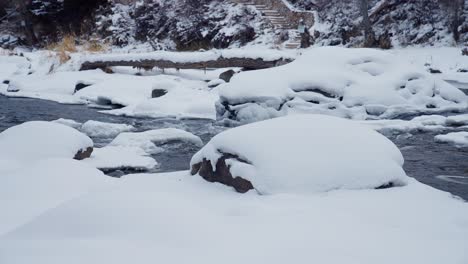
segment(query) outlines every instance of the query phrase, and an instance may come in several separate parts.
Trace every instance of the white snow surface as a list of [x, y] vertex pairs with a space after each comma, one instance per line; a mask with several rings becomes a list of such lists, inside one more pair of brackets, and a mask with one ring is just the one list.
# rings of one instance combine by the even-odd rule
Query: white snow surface
[[[78, 103], [85, 103], [85, 101], [73, 95], [75, 90], [75, 87], [78, 82], [85, 81], [91, 84], [105, 80], [108, 76], [100, 70], [92, 70], [94, 71], [70, 72], [54, 72], [50, 74], [42, 75], [44, 74], [18, 75], [11, 79], [8, 89], [1, 89], [0, 94], [11, 96], [16, 96], [43, 99], [55, 101], [61, 103], [77, 104]], [[13, 90], [18, 92], [9, 92]]]
[[323, 192], [338, 189], [369, 189], [392, 183], [402, 186], [407, 181], [407, 177], [402, 167], [404, 161], [401, 153], [393, 143], [380, 134], [353, 121], [324, 115], [297, 115], [268, 120], [242, 126], [228, 130], [217, 135], [202, 149], [192, 157], [191, 166], [205, 159], [210, 160], [214, 169], [218, 160], [223, 154], [232, 154], [247, 162], [232, 158], [227, 160], [233, 177], [239, 176], [250, 181], [258, 192], [262, 194], [289, 193], [310, 193]]
[[[275, 263], [372, 264], [417, 263], [436, 264], [445, 263], [462, 264], [468, 261], [465, 248], [468, 242], [468, 205], [450, 195], [412, 180], [406, 186], [381, 190], [338, 190], [322, 194], [310, 195], [288, 194], [260, 196], [253, 193], [239, 194], [221, 185], [208, 183], [198, 177], [190, 177], [188, 171], [166, 174], [134, 175], [120, 179], [109, 188], [86, 192], [75, 198], [63, 202], [0, 236], [0, 254], [2, 263], [30, 264], [129, 263], [243, 263]], [[9, 202], [1, 199], [2, 211]], [[23, 185], [18, 187], [30, 189], [31, 185]], [[23, 200], [35, 199], [26, 195]]]
[[100, 137], [109, 138], [114, 137], [123, 132], [129, 132], [135, 129], [132, 125], [111, 123], [89, 120], [82, 125], [80, 129], [81, 131], [91, 137]]
[[166, 128], [162, 129], [149, 130], [142, 132], [125, 132], [118, 135], [109, 145], [110, 146], [130, 147], [142, 149], [147, 155], [158, 153], [163, 151], [160, 145], [173, 141], [183, 141], [192, 143], [198, 146], [202, 146], [203, 144], [202, 140], [197, 136], [189, 132], [180, 129], [172, 128]]
[[439, 142], [451, 143], [458, 147], [468, 147], [468, 132], [464, 131], [460, 131], [462, 132], [452, 132], [447, 134], [435, 136], [435, 140]]
[[[382, 118], [388, 118], [405, 112], [436, 112], [446, 110], [463, 109], [468, 106], [468, 98], [463, 92], [437, 77], [431, 75], [421, 66], [414, 65], [402, 58], [383, 51], [368, 49], [351, 49], [336, 47], [321, 47], [308, 49], [292, 63], [279, 67], [257, 71], [243, 72], [233, 77], [230, 83], [220, 86], [220, 100], [217, 107], [220, 118], [229, 118], [244, 122], [250, 122], [284, 115], [302, 113], [314, 113], [327, 114], [355, 119]], [[225, 104], [229, 105], [229, 112], [225, 108]]]
[[[96, 89], [96, 87], [90, 87], [83, 90], [81, 94], [86, 93], [88, 98], [95, 100], [102, 98], [108, 98], [111, 102], [126, 105], [124, 108], [106, 111], [104, 112], [109, 114], [131, 116], [152, 117], [156, 118], [160, 117], [193, 118], [216, 119], [215, 103], [218, 98], [217, 89], [208, 89], [206, 82], [194, 80], [187, 80], [173, 76], [164, 76], [160, 75], [152, 77], [145, 77], [146, 84], [141, 84], [129, 83], [127, 87], [122, 85], [118, 86], [105, 84], [102, 85], [103, 89]], [[165, 95], [155, 98], [151, 98], [151, 93], [154, 89], [158, 89], [167, 91]], [[91, 98], [88, 94], [92, 94]]]
[[[0, 186], [0, 209], [2, 213], [2, 217], [0, 217], [0, 235], [4, 234], [28, 222], [42, 214], [57, 207], [62, 203], [75, 198], [86, 193], [91, 190], [108, 186], [108, 183], [112, 182], [112, 178], [104, 175], [101, 171], [75, 160], [62, 158], [50, 158], [38, 156], [38, 160], [30, 161], [14, 170], [2, 171], [0, 177], [2, 183]], [[3, 253], [0, 253], [0, 259], [2, 263], [9, 263], [5, 262]]]
[[89, 147], [93, 147], [93, 142], [89, 137], [70, 127], [58, 123], [39, 121], [31, 121], [10, 128], [0, 133], [0, 160], [17, 160], [26, 161], [49, 158], [73, 158], [79, 150], [85, 150]]
[[159, 164], [152, 158], [147, 156], [147, 153], [140, 148], [136, 147], [112, 146], [108, 146], [101, 148], [95, 148], [90, 158], [84, 160], [84, 162], [99, 169], [114, 169], [131, 168], [141, 170], [149, 170], [153, 168]]

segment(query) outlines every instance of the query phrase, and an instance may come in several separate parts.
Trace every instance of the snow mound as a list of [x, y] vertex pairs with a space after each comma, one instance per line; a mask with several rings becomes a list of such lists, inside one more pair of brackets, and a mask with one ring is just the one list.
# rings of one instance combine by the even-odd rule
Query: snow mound
[[100, 171], [92, 167], [81, 162], [69, 159], [56, 158], [48, 159], [47, 158], [29, 163], [23, 167], [13, 171], [2, 173], [1, 178], [2, 183], [0, 186], [0, 209], [2, 213], [0, 220], [0, 235], [30, 221], [47, 210], [54, 208], [64, 202], [84, 194], [94, 189], [99, 188], [112, 181], [111, 177], [107, 177]]
[[218, 170], [223, 159], [233, 178], [238, 177], [250, 181], [254, 188], [261, 194], [287, 193], [311, 193], [328, 191], [336, 189], [365, 189], [404, 184], [407, 177], [402, 168], [404, 160], [398, 148], [389, 140], [377, 132], [349, 120], [320, 115], [297, 115], [269, 120], [242, 126], [228, 130], [217, 135], [191, 159], [192, 175], [203, 170], [200, 166], [207, 165]]
[[35, 160], [47, 158], [73, 158], [78, 152], [86, 150], [93, 147], [93, 142], [89, 137], [70, 127], [64, 125], [51, 122], [37, 121], [33, 121], [24, 123], [20, 125], [12, 127], [0, 133], [0, 159], [21, 160]]
[[449, 116], [446, 121], [448, 125], [457, 126], [461, 126], [468, 125], [468, 114], [460, 114], [462, 115]]
[[83, 124], [74, 120], [70, 119], [59, 118], [59, 119], [51, 121], [51, 122], [60, 124], [64, 125], [77, 129], [81, 128], [82, 125]]
[[135, 129], [133, 126], [125, 124], [119, 124], [102, 122], [91, 120], [85, 122], [81, 127], [81, 131], [91, 137], [98, 137], [109, 138], [114, 137], [123, 132], [129, 132]]
[[49, 74], [41, 75], [43, 74], [19, 75], [12, 79], [6, 91], [4, 89], [0, 90], [0, 93], [7, 96], [17, 96], [35, 98], [55, 101], [61, 103], [71, 103], [73, 104], [86, 102], [77, 97], [73, 96], [77, 84], [84, 80], [88, 83], [93, 83], [100, 82], [107, 78], [106, 74], [100, 70], [90, 70], [92, 71], [68, 72], [56, 72]]
[[439, 135], [435, 136], [435, 140], [439, 142], [449, 143], [453, 144], [458, 147], [468, 147], [468, 132], [463, 131], [461, 132], [454, 132], [443, 135]]
[[202, 140], [197, 136], [193, 134], [183, 130], [172, 128], [167, 128], [163, 129], [159, 129], [142, 132], [135, 133], [127, 132], [119, 134], [108, 146], [134, 147], [139, 148], [149, 155], [150, 154], [154, 154], [163, 151], [159, 146], [173, 141], [183, 141], [192, 143], [198, 146], [202, 146], [203, 144]]
[[3, 83], [5, 81], [9, 81], [14, 75], [26, 72], [26, 74], [29, 69], [28, 68], [30, 64], [25, 57], [15, 56], [10, 56], [0, 55], [0, 83]]
[[152, 158], [147, 156], [147, 153], [142, 150], [141, 148], [135, 147], [109, 146], [105, 146], [107, 147], [93, 149], [94, 150], [90, 158], [83, 161], [99, 169], [105, 170], [116, 169], [121, 169], [130, 168], [144, 171], [152, 169], [159, 164]]
[[292, 63], [280, 67], [256, 71], [243, 72], [233, 77], [230, 83], [220, 86], [220, 98], [217, 104], [217, 113], [219, 118], [226, 118], [246, 123], [279, 116], [298, 113], [314, 113], [325, 114], [354, 119], [385, 118], [394, 117], [405, 112], [427, 112], [432, 113], [447, 110], [462, 109], [467, 107], [468, 101], [465, 94], [445, 81], [431, 75], [421, 66], [412, 65], [400, 57], [392, 55], [386, 52], [372, 49], [350, 49], [335, 47], [323, 47], [309, 49]]
[[169, 264], [192, 263], [218, 264], [257, 263], [282, 264], [286, 263], [365, 264], [423, 263], [428, 264], [453, 263], [467, 263], [466, 246], [468, 242], [468, 204], [455, 199], [450, 194], [439, 191], [412, 180], [405, 187], [382, 190], [338, 190], [322, 195], [274, 195], [268, 196], [242, 195], [228, 191], [220, 186], [209, 186], [197, 177], [188, 177], [187, 171], [167, 174], [135, 175], [117, 180], [121, 183], [109, 190], [95, 190], [64, 203], [19, 226], [6, 235], [0, 236], [0, 254], [3, 263], [29, 264], [34, 263], [60, 264], [67, 263], [165, 263]]
[[[131, 104], [127, 104], [127, 107], [115, 110], [105, 111], [105, 113], [117, 115], [148, 117], [158, 118], [163, 117], [188, 118], [197, 118], [216, 119], [215, 103], [218, 98], [217, 90], [208, 91], [207, 84], [201, 81], [186, 80], [169, 76], [159, 76], [155, 77], [144, 77], [153, 80], [146, 92], [149, 96], [140, 99]], [[161, 91], [162, 95], [151, 99], [152, 91]], [[135, 94], [134, 89], [127, 89], [129, 93]], [[112, 94], [105, 97], [112, 98], [113, 103], [115, 100]], [[110, 94], [115, 93], [112, 90]]]

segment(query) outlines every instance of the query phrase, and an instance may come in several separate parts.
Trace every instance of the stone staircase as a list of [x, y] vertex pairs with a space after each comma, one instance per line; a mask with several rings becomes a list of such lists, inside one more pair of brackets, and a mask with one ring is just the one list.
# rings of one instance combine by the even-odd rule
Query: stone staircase
[[252, 6], [262, 13], [263, 17], [270, 22], [271, 25], [277, 30], [288, 30], [289, 39], [284, 45], [285, 48], [290, 49], [296, 49], [300, 47], [301, 37], [297, 29], [299, 20], [302, 19], [310, 26], [313, 24], [313, 16], [303, 16], [309, 13], [295, 11], [290, 9], [282, 0], [230, 0], [234, 3]]

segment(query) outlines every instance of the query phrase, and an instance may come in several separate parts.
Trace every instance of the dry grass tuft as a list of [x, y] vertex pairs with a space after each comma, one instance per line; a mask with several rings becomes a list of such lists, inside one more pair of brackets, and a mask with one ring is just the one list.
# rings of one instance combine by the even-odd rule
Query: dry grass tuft
[[55, 51], [57, 56], [58, 56], [61, 64], [65, 63], [66, 62], [71, 58], [69, 54], [73, 52], [77, 52], [76, 41], [76, 37], [73, 35], [69, 34], [64, 36], [61, 41], [54, 43], [49, 44], [46, 48], [51, 51]]
[[91, 52], [103, 52], [109, 49], [109, 45], [106, 43], [102, 43], [96, 40], [89, 40], [91, 41], [87, 41], [84, 46], [86, 51]]

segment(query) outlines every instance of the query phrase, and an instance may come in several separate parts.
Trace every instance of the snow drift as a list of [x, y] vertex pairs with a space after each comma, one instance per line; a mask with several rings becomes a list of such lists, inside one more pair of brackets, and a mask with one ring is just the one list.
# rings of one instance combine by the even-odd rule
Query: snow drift
[[233, 77], [230, 83], [220, 86], [220, 98], [217, 104], [217, 114], [220, 119], [229, 119], [246, 123], [296, 113], [320, 113], [355, 119], [392, 118], [402, 113], [413, 112], [436, 112], [440, 111], [467, 108], [467, 95], [446, 82], [427, 73], [424, 68], [413, 65], [401, 58], [382, 51], [367, 49], [350, 49], [335, 47], [324, 47], [310, 49], [292, 63], [280, 67], [257, 71], [244, 72]]
[[[192, 159], [191, 164], [193, 169], [192, 174], [198, 173], [205, 178], [210, 177], [209, 181], [218, 181], [235, 187], [237, 191], [245, 192], [245, 183], [241, 179], [249, 181], [260, 194], [285, 193], [307, 193], [322, 192], [337, 189], [366, 189], [397, 185], [403, 185], [407, 177], [402, 168], [404, 160], [398, 148], [390, 141], [380, 134], [368, 128], [349, 120], [320, 115], [296, 115], [259, 122], [231, 129], [217, 135], [202, 149]], [[223, 182], [220, 178], [227, 166], [233, 182]], [[216, 172], [214, 176], [207, 172], [210, 168]], [[219, 163], [226, 163], [222, 167]], [[237, 183], [240, 187], [236, 188]]]

